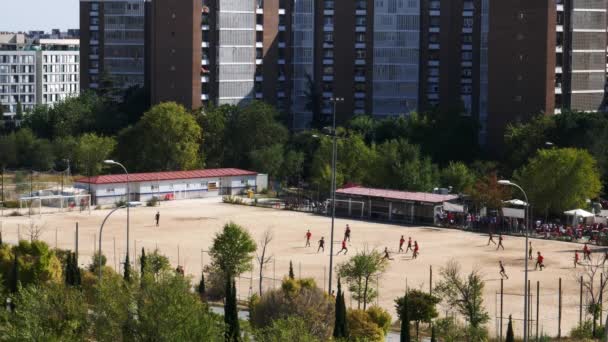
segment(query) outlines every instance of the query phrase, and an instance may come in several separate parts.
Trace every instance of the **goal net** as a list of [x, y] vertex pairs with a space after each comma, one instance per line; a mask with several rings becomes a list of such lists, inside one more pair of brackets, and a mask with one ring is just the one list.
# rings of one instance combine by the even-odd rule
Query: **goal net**
[[21, 197], [19, 200], [20, 205], [17, 211], [22, 215], [37, 215], [60, 212], [85, 212], [89, 214], [91, 209], [91, 198], [90, 194], [75, 194], [73, 195], [55, 195], [41, 196]]

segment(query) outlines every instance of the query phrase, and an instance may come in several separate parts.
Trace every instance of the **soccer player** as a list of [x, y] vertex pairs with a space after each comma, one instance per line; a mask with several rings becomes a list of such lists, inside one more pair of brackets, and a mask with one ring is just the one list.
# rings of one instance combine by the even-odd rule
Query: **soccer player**
[[590, 254], [591, 256], [591, 251], [588, 246], [587, 243], [585, 243], [583, 248], [584, 260], [588, 260], [591, 261]]
[[311, 246], [310, 242], [312, 234], [311, 234], [310, 230], [307, 230], [307, 233], [305, 234], [306, 238], [306, 242], [305, 247], [309, 247]]
[[403, 248], [402, 247], [405, 241], [404, 236], [402, 235], [399, 241], [399, 253], [402, 252], [403, 252]]
[[535, 271], [539, 266], [540, 268], [541, 272], [542, 271], [544, 267], [545, 267], [543, 263], [544, 257], [542, 256], [540, 251], [538, 251], [537, 254], [537, 261], [535, 267]]
[[579, 255], [577, 250], [575, 250], [574, 261], [574, 268], [576, 268], [579, 261]]
[[504, 266], [502, 262], [502, 260], [500, 260], [499, 263], [500, 270], [499, 275], [500, 273], [502, 279], [503, 278], [509, 279], [508, 275], [506, 274]]
[[349, 243], [350, 242], [350, 238], [351, 230], [348, 224], [347, 223], [344, 235], [344, 240], [346, 241], [347, 239]]
[[497, 247], [497, 249], [495, 250], [497, 250], [502, 247], [503, 251], [504, 250], [503, 239], [503, 237], [501, 233], [499, 235], [498, 241], [499, 240]]
[[324, 247], [325, 241], [323, 236], [318, 242], [318, 248], [317, 252], [318, 254], [319, 250], [323, 250], [324, 253]]
[[493, 234], [490, 230], [489, 234], [489, 238], [487, 246], [488, 245], [490, 245], [490, 243], [494, 243], [492, 244], [496, 245], [496, 243], [493, 238]]
[[532, 243], [530, 240], [529, 245], [529, 260], [532, 260], [533, 258], [533, 252]]
[[344, 240], [343, 239], [341, 247], [342, 246], [341, 250], [335, 255], [339, 255], [343, 250], [345, 255], [347, 254], [348, 250], [346, 246], [346, 240]]
[[407, 254], [410, 249], [413, 253], [412, 242], [412, 238], [410, 237], [408, 237], [408, 243], [405, 253]]
[[387, 247], [385, 247], [384, 254], [383, 260], [384, 259], [392, 260], [394, 259], [390, 258], [390, 255]]
[[416, 259], [419, 253], [419, 246], [417, 242], [418, 241], [414, 241], [413, 258], [414, 259]]
[[157, 213], [156, 212], [155, 217], [156, 227], [159, 227], [160, 214], [158, 210]]

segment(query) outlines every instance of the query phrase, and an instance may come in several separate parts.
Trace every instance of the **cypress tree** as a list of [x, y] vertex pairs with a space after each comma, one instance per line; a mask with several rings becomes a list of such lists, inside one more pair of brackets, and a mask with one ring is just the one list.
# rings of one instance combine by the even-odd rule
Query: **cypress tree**
[[347, 325], [346, 314], [346, 310], [344, 297], [344, 293], [341, 289], [341, 282], [339, 277], [338, 280], [338, 290], [336, 298], [335, 307], [335, 323], [333, 336], [336, 338], [343, 338], [347, 337], [347, 330], [346, 323]]
[[70, 286], [73, 285], [73, 279], [72, 260], [72, 253], [68, 253], [67, 256], [65, 271], [65, 281], [66, 285]]
[[15, 252], [13, 268], [12, 269], [9, 287], [9, 289], [12, 293], [16, 293], [18, 290], [19, 267], [17, 255]]
[[295, 275], [294, 275], [292, 262], [290, 259], [289, 270], [289, 278], [293, 280], [294, 278], [295, 280]]
[[509, 316], [508, 326], [506, 336], [506, 342], [514, 342], [514, 334], [512, 324], [512, 318], [510, 314]]
[[431, 338], [430, 342], [437, 342], [435, 328], [433, 324], [431, 332]]
[[2, 236], [2, 232], [0, 229], [0, 246], [4, 245], [3, 244]]
[[234, 280], [229, 279], [232, 277], [227, 277], [227, 284], [226, 298], [224, 311], [224, 321], [226, 325], [225, 341], [228, 342], [239, 341], [240, 337], [240, 330], [238, 318], [238, 314], [236, 298], [236, 288]]
[[140, 259], [140, 271], [141, 277], [143, 280], [144, 276], [146, 267], [147, 259], [144, 248], [142, 246], [142, 251]]
[[405, 297], [404, 296], [404, 301], [403, 310], [401, 314], [401, 328], [400, 341], [403, 342], [411, 342], [410, 329], [410, 324], [409, 313], [408, 302], [407, 293]]
[[124, 273], [123, 277], [125, 281], [129, 282], [130, 280], [130, 265], [129, 258], [128, 254], [127, 254], [124, 265]]
[[201, 278], [201, 279], [197, 288], [198, 291], [201, 298], [204, 297], [206, 290], [205, 285], [205, 281], [204, 274], [202, 271]]

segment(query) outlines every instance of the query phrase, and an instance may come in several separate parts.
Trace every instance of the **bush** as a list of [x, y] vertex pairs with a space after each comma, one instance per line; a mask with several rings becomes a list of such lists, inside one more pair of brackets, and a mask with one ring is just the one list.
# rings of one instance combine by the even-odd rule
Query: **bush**
[[243, 205], [245, 204], [242, 198], [235, 196], [223, 196], [222, 201], [224, 202], [222, 203], [234, 204]]
[[580, 340], [593, 339], [593, 322], [590, 320], [586, 320], [571, 330], [570, 335], [572, 339]]
[[146, 206], [150, 207], [154, 207], [158, 205], [159, 203], [158, 197], [154, 196], [146, 202]]
[[384, 309], [375, 305], [368, 308], [367, 311], [369, 318], [381, 328], [385, 335], [390, 327], [392, 319], [391, 315]]
[[318, 338], [311, 334], [307, 327], [307, 321], [303, 318], [292, 316], [282, 319], [278, 319], [272, 322], [270, 326], [260, 329], [255, 330], [254, 334], [255, 338], [255, 341], [272, 342], [297, 341], [300, 342], [315, 342], [320, 341]]
[[265, 292], [253, 309], [250, 320], [253, 327], [260, 329], [271, 326], [275, 320], [281, 319], [285, 317], [298, 317], [305, 321], [307, 331], [321, 341], [327, 341], [332, 334], [334, 326], [334, 308], [335, 304], [333, 298], [329, 297], [322, 289], [318, 288], [312, 279], [285, 279], [280, 289], [273, 290]]
[[10, 209], [14, 209], [19, 208], [19, 202], [15, 200], [7, 200], [9, 201], [4, 201], [0, 206], [2, 206], [5, 208]]
[[377, 341], [379, 342], [384, 341], [384, 333], [382, 328], [372, 320], [370, 316], [366, 311], [360, 310], [348, 310], [347, 315], [347, 320], [349, 339], [353, 340], [372, 341]]
[[126, 200], [120, 200], [116, 202], [115, 203], [115, 207], [119, 207], [126, 206], [127, 204]]
[[203, 267], [203, 271], [206, 275], [205, 279], [206, 291], [206, 298], [211, 301], [217, 301], [221, 300], [225, 298], [225, 283], [226, 283], [224, 274], [221, 270], [217, 269], [209, 265]]

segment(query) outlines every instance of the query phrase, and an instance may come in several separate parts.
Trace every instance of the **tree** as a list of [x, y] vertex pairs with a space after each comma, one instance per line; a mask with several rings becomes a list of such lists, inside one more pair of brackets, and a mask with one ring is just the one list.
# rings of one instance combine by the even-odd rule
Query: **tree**
[[[4, 279], [8, 280], [10, 284], [20, 282], [24, 287], [29, 285], [36, 284], [38, 285], [50, 282], [62, 282], [63, 275], [61, 262], [52, 249], [43, 241], [36, 241], [30, 242], [22, 239], [17, 246], [12, 246], [5, 244], [0, 247], [0, 272]], [[15, 280], [15, 271], [18, 277]]]
[[509, 319], [508, 324], [506, 335], [506, 342], [513, 342], [515, 341], [512, 323], [512, 317], [513, 316], [509, 315]]
[[587, 301], [586, 306], [587, 311], [592, 317], [592, 335], [595, 337], [602, 336], [603, 331], [597, 332], [597, 322], [602, 309], [602, 302], [601, 298], [608, 284], [608, 277], [602, 277], [598, 280], [598, 274], [608, 274], [608, 266], [604, 261], [604, 255], [593, 255], [593, 260], [588, 263], [582, 264], [580, 268], [577, 268], [577, 282], [582, 285], [585, 295]]
[[338, 278], [338, 282], [336, 299], [335, 304], [335, 322], [333, 334], [333, 338], [346, 338], [348, 335], [347, 322], [346, 315], [347, 313], [344, 298], [344, 294], [342, 291], [340, 278]]
[[370, 145], [374, 142], [376, 125], [377, 125], [376, 121], [372, 117], [368, 115], [357, 115], [352, 118], [348, 123], [349, 128], [362, 136], [367, 144]]
[[202, 299], [203, 298], [204, 298], [206, 291], [205, 285], [205, 281], [204, 272], [202, 272], [201, 275], [201, 279], [197, 287], [197, 291]]
[[503, 201], [509, 199], [511, 191], [511, 188], [503, 185], [498, 184], [498, 178], [497, 173], [493, 172], [482, 177], [478, 178], [471, 191], [471, 196], [473, 201], [478, 208], [485, 207], [492, 209], [500, 209], [503, 205]]
[[292, 261], [290, 259], [289, 269], [289, 273], [288, 275], [290, 279], [295, 279], [295, 275], [294, 274]]
[[110, 155], [114, 150], [117, 142], [112, 138], [108, 137], [99, 136], [93, 133], [87, 133], [78, 138], [77, 143], [77, 147], [75, 153], [75, 164], [79, 171], [89, 176], [94, 176], [100, 174], [104, 165], [104, 160], [107, 160]]
[[147, 264], [147, 260], [145, 252], [145, 249], [142, 247], [140, 259], [140, 275], [142, 279], [143, 279], [146, 274]]
[[151, 253], [146, 254], [146, 260], [145, 264], [144, 271], [147, 275], [151, 275], [157, 279], [161, 276], [172, 270], [172, 268], [168, 258], [160, 253], [158, 249], [156, 249]]
[[225, 155], [227, 149], [232, 147], [227, 146], [228, 139], [227, 135], [230, 135], [230, 124], [238, 114], [239, 108], [235, 106], [224, 105], [219, 107], [212, 106], [201, 110], [197, 117], [197, 121], [204, 132], [202, 148], [205, 159], [205, 165], [210, 168], [216, 168], [226, 166]]
[[[419, 334], [419, 322], [431, 323], [434, 318], [438, 317], [436, 306], [440, 301], [440, 299], [430, 294], [415, 289], [413, 290], [409, 290], [404, 297], [401, 297], [395, 300], [398, 311], [409, 309], [408, 318], [416, 323], [416, 337], [418, 340]], [[408, 305], [406, 309], [405, 305], [406, 301]]]
[[263, 328], [272, 325], [273, 321], [287, 317], [294, 317], [302, 319], [305, 321], [307, 331], [321, 341], [325, 341], [329, 340], [333, 332], [335, 314], [334, 309], [335, 303], [331, 297], [325, 293], [323, 289], [318, 288], [314, 280], [305, 278], [292, 280], [286, 277], [281, 284], [281, 288], [267, 291], [260, 298], [258, 302], [254, 304], [250, 320], [251, 325], [256, 328]]
[[542, 114], [535, 117], [529, 121], [524, 123], [512, 123], [508, 125], [505, 131], [505, 147], [506, 165], [512, 171], [520, 168], [531, 157], [535, 154], [537, 150], [544, 147], [547, 142], [555, 142], [556, 121], [551, 116]]
[[259, 329], [254, 330], [254, 336], [256, 341], [273, 342], [296, 341], [299, 342], [320, 342], [321, 340], [315, 337], [307, 328], [307, 324], [306, 319], [294, 316], [288, 316], [284, 318], [273, 320], [269, 326]]
[[250, 159], [252, 168], [258, 172], [269, 174], [269, 177], [276, 177], [280, 175], [284, 161], [284, 149], [282, 144], [274, 144], [250, 152]]
[[124, 266], [124, 270], [123, 277], [126, 282], [129, 282], [131, 278], [130, 272], [131, 273], [130, 269], [131, 267], [129, 259], [129, 255], [127, 254], [125, 259]]
[[11, 293], [17, 293], [19, 284], [19, 264], [17, 259], [17, 255], [14, 256], [13, 266], [11, 270], [11, 275], [9, 279], [9, 289]]
[[447, 167], [443, 168], [440, 173], [441, 185], [444, 187], [452, 187], [452, 191], [456, 193], [468, 192], [475, 183], [475, 177], [466, 165], [462, 162], [450, 162]]
[[16, 112], [15, 119], [19, 121], [21, 121], [23, 118], [23, 107], [20, 101], [18, 101], [16, 107]]
[[530, 201], [535, 207], [544, 209], [553, 214], [560, 214], [566, 210], [583, 207], [586, 205], [586, 200], [595, 198], [599, 195], [602, 186], [596, 161], [587, 151], [573, 148], [565, 148], [561, 149], [551, 149], [539, 150], [535, 157], [531, 158], [525, 166], [516, 172], [514, 178], [526, 191]]
[[224, 310], [224, 322], [226, 326], [225, 337], [225, 341], [230, 342], [234, 341], [236, 342], [240, 340], [240, 329], [238, 315], [236, 293], [236, 287], [234, 282], [231, 278], [226, 278], [226, 286], [227, 292]]
[[209, 254], [212, 259], [212, 264], [227, 275], [231, 279], [238, 276], [242, 273], [251, 269], [252, 254], [256, 249], [256, 245], [247, 231], [235, 223], [231, 222], [223, 226], [222, 232], [216, 234], [211, 248]]
[[18, 156], [17, 155], [17, 148], [15, 140], [15, 133], [7, 135], [0, 135], [0, 167], [5, 168], [9, 166], [13, 166], [17, 165]]
[[302, 178], [305, 159], [305, 154], [300, 151], [288, 150], [285, 154], [282, 167], [280, 172], [281, 176], [286, 183], [295, 185], [300, 186], [299, 182]]
[[349, 340], [353, 340], [374, 341], [379, 342], [384, 341], [384, 331], [374, 322], [373, 322], [365, 310], [348, 310], [347, 315], [349, 330]]
[[431, 328], [431, 338], [430, 342], [437, 342], [436, 334], [435, 329], [435, 328], [433, 325]]
[[474, 270], [464, 278], [461, 274], [461, 267], [457, 262], [452, 260], [446, 266], [441, 269], [440, 274], [442, 279], [437, 285], [435, 290], [444, 301], [467, 319], [471, 328], [479, 328], [489, 320], [489, 316], [483, 305], [483, 291], [485, 284], [479, 271]]
[[[184, 107], [172, 102], [158, 104], [146, 112], [137, 124], [120, 132], [118, 139], [118, 156], [126, 163], [130, 170], [139, 171], [155, 171], [188, 170], [197, 168], [202, 166], [202, 158], [200, 154], [200, 145], [202, 141], [202, 132], [193, 115], [187, 112]], [[137, 150], [138, 154], [133, 154], [132, 150]]]
[[258, 262], [259, 266], [259, 295], [261, 296], [263, 293], [263, 271], [265, 266], [272, 261], [273, 255], [266, 256], [268, 246], [273, 239], [273, 232], [270, 230], [266, 230], [260, 241], [261, 250], [258, 254], [256, 251], [256, 258]]
[[377, 305], [372, 305], [374, 306], [369, 307], [366, 311], [370, 319], [380, 327], [383, 331], [385, 335], [387, 334], [392, 322], [392, 318], [388, 311]]
[[374, 276], [380, 276], [386, 269], [388, 263], [381, 253], [376, 250], [369, 250], [366, 248], [355, 255], [346, 262], [338, 266], [338, 274], [347, 280], [353, 298], [357, 300], [359, 309], [362, 302], [364, 311], [367, 307], [367, 303], [372, 301], [376, 297], [376, 292], [373, 288], [372, 284], [374, 280]]
[[410, 320], [409, 315], [410, 309], [409, 311], [408, 297], [405, 295], [402, 305], [397, 304], [396, 308], [401, 321], [401, 325], [400, 342], [411, 342], [410, 329]]

